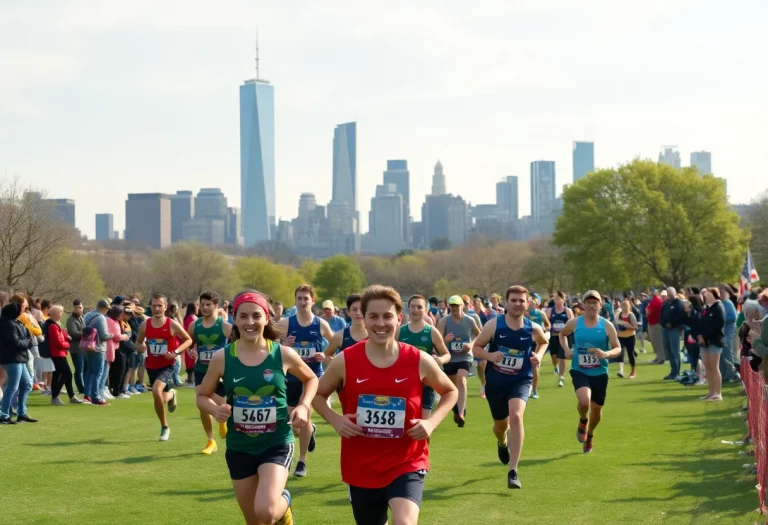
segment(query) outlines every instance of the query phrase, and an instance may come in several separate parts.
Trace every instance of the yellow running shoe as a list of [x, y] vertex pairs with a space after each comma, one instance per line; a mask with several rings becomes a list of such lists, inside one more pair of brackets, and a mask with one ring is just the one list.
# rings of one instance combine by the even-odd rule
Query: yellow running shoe
[[292, 515], [292, 511], [290, 507], [289, 507], [283, 517], [278, 520], [275, 524], [276, 525], [294, 525], [294, 521]]
[[206, 446], [202, 451], [202, 454], [206, 455], [210, 455], [217, 451], [217, 445], [215, 441], [213, 440], [209, 440]]
[[222, 439], [225, 439], [227, 435], [227, 427], [226, 422], [222, 423], [219, 423], [219, 434]]

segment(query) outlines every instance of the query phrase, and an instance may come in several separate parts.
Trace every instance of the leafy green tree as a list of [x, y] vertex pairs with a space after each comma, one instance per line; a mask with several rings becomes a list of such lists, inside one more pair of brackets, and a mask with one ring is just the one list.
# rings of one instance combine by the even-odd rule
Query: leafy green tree
[[314, 284], [315, 276], [317, 271], [319, 267], [319, 263], [313, 259], [304, 259], [299, 270], [300, 275], [303, 277], [304, 282], [310, 284]]
[[544, 289], [550, 294], [558, 290], [570, 291], [572, 281], [569, 266], [565, 259], [565, 250], [552, 244], [550, 239], [537, 239], [530, 243], [531, 254], [524, 265], [523, 272], [525, 281], [538, 289]]
[[330, 299], [337, 304], [343, 304], [349, 294], [362, 292], [365, 285], [365, 277], [360, 267], [356, 261], [344, 255], [336, 255], [322, 261], [315, 275], [314, 284], [318, 291], [318, 297], [323, 300]]
[[701, 176], [693, 169], [680, 170], [650, 161], [635, 160], [616, 169], [598, 170], [567, 188], [563, 195], [563, 212], [557, 222], [553, 243], [564, 248], [578, 285], [613, 290], [625, 289], [639, 279], [649, 283], [661, 283], [679, 288], [689, 283], [702, 280], [732, 280], [740, 271], [749, 235], [738, 227], [738, 216], [729, 210], [723, 184], [712, 176]]
[[763, 283], [768, 282], [768, 192], [766, 192], [751, 205], [744, 224], [751, 230], [751, 239], [750, 246], [754, 264]]
[[255, 257], [238, 259], [235, 264], [235, 271], [241, 288], [246, 289], [250, 288], [258, 290], [273, 299], [278, 300], [288, 307], [294, 304], [294, 289], [303, 282], [302, 276], [293, 268], [274, 263], [266, 259]]

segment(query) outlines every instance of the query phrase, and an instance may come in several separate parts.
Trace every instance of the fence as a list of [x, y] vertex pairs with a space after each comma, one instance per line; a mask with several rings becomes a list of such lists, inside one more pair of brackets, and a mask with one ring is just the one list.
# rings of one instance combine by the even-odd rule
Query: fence
[[753, 371], [747, 359], [742, 357], [740, 370], [749, 402], [748, 413], [748, 422], [750, 435], [753, 442], [757, 474], [760, 510], [762, 514], [768, 513], [768, 507], [766, 507], [766, 490], [768, 483], [766, 476], [768, 472], [768, 427], [768, 387], [760, 374]]

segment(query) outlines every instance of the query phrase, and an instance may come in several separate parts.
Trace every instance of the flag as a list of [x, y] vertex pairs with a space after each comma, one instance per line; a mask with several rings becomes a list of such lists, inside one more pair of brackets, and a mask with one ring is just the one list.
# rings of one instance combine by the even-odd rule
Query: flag
[[750, 290], [752, 283], [759, 281], [759, 277], [753, 263], [750, 250], [748, 249], [744, 266], [740, 278], [740, 284], [739, 295], [743, 296], [746, 292]]

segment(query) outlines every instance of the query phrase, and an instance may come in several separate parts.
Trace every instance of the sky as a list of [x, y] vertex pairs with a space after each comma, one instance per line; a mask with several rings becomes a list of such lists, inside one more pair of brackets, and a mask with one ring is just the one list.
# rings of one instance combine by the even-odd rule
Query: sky
[[286, 220], [296, 216], [300, 192], [313, 192], [322, 205], [331, 199], [333, 130], [338, 123], [358, 122], [358, 203], [364, 232], [371, 198], [389, 159], [408, 159], [411, 176], [411, 209], [414, 220], [420, 220], [422, 199], [430, 190], [433, 167], [440, 158], [447, 176], [447, 190], [475, 204], [495, 202], [495, 183], [507, 175], [520, 176], [520, 215], [530, 211], [529, 163], [534, 160], [556, 160], [558, 187], [572, 181], [572, 141], [594, 140], [596, 167], [612, 167], [637, 157], [657, 159], [661, 145], [678, 145], [685, 166], [692, 151], [711, 150], [714, 175], [727, 178], [730, 201], [741, 204], [768, 187], [768, 31], [768, 3], [763, 0], [627, 0], [514, 0], [391, 2], [327, 1], [100, 1], [5, 0], [0, 3], [0, 176], [45, 190], [51, 198], [74, 198], [77, 206], [77, 228], [92, 238], [96, 213], [114, 213], [116, 229], [123, 231], [126, 194], [220, 187], [233, 205], [240, 206], [239, 85], [254, 75], [254, 47], [258, 29], [262, 76], [275, 86], [277, 215]]

